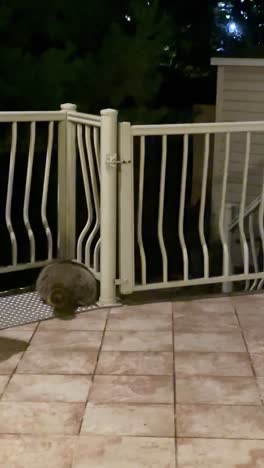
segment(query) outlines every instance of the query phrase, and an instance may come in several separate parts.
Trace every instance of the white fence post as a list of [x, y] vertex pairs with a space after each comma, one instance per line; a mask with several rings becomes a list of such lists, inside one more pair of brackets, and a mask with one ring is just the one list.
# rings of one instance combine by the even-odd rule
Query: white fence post
[[116, 275], [117, 253], [117, 115], [117, 111], [112, 109], [107, 109], [101, 111], [101, 180], [101, 205], [100, 209], [101, 229], [100, 273], [100, 292], [99, 305], [110, 305], [116, 303]]
[[121, 163], [119, 174], [119, 202], [118, 206], [119, 212], [119, 220], [118, 224], [119, 232], [119, 274], [121, 279], [120, 290], [121, 294], [131, 294], [133, 291], [135, 280], [135, 266], [134, 243], [134, 191], [133, 162], [133, 138], [131, 132], [131, 126], [129, 122], [122, 122], [119, 126], [119, 150]]
[[[223, 260], [223, 273], [227, 268], [229, 275], [233, 275], [232, 253], [232, 233], [229, 228], [230, 224], [232, 223], [233, 217], [233, 205], [231, 204], [226, 204], [225, 215], [225, 235], [227, 243], [229, 254], [229, 262], [228, 266], [224, 265], [224, 257]], [[228, 281], [230, 282], [224, 282], [222, 285], [222, 292], [226, 294], [231, 293], [233, 290], [233, 282]]]
[[58, 150], [58, 252], [59, 258], [70, 259], [75, 259], [76, 241], [76, 155], [76, 132], [75, 125], [67, 120], [67, 111], [76, 111], [76, 104], [61, 104], [61, 110], [66, 112], [66, 119], [59, 123]]

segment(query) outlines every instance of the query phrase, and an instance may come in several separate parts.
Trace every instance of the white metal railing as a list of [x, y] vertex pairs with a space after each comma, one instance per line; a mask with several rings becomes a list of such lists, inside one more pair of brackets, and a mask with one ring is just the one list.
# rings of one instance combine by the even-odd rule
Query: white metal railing
[[[10, 258], [0, 263], [0, 273], [4, 273], [42, 267], [54, 258], [75, 259], [86, 264], [101, 283], [100, 303], [105, 304], [115, 304], [116, 276], [116, 237], [117, 223], [116, 219], [117, 191], [115, 162], [117, 150], [117, 112], [111, 109], [102, 111], [100, 116], [77, 112], [76, 106], [72, 104], [63, 104], [60, 111], [50, 112], [0, 112], [0, 125], [5, 124], [11, 128], [11, 140], [8, 165], [8, 170], [5, 174], [7, 187], [2, 229], [6, 229], [11, 245]], [[21, 155], [19, 129], [21, 124], [28, 126], [30, 131], [29, 137], [26, 176], [19, 179], [19, 185], [23, 187], [23, 202], [22, 211], [15, 213], [16, 205], [13, 200], [18, 188], [14, 181], [17, 171], [17, 161]], [[43, 131], [37, 126], [45, 124], [48, 130], [45, 153], [45, 161], [43, 173], [36, 183], [33, 169], [38, 163], [38, 154], [37, 139], [40, 134], [43, 141]], [[36, 241], [36, 231], [30, 209], [32, 203], [35, 207], [36, 214], [36, 191], [41, 193], [41, 202], [37, 210], [40, 216], [45, 239], [45, 248]], [[56, 176], [56, 183], [52, 190], [57, 189], [57, 207], [52, 209], [58, 226], [51, 226], [47, 210], [49, 204], [54, 205], [55, 193], [52, 194], [52, 200], [48, 201], [48, 194], [51, 189], [51, 178]], [[20, 260], [21, 252], [25, 250], [25, 241], [21, 241], [21, 234], [14, 225], [14, 218], [22, 218], [23, 226], [27, 236], [28, 254], [26, 259]], [[85, 208], [88, 212], [84, 224], [80, 226], [80, 215], [85, 216]], [[83, 185], [83, 196], [77, 200], [77, 190]], [[57, 160], [57, 175], [53, 173], [52, 163]], [[57, 148], [58, 158], [53, 152]], [[57, 144], [53, 141], [57, 135]], [[79, 211], [75, 208], [79, 202]], [[3, 199], [4, 192], [0, 195]]]
[[[264, 145], [264, 122], [229, 122], [227, 123], [160, 125], [138, 125], [120, 124], [121, 159], [127, 158], [133, 162], [129, 167], [122, 167], [120, 178], [122, 193], [120, 204], [120, 253], [121, 293], [128, 294], [133, 291], [218, 283], [222, 284], [224, 290], [229, 290], [233, 281], [246, 281], [246, 287], [249, 288], [249, 280], [253, 281], [251, 288], [262, 286], [264, 281], [264, 270], [258, 266], [255, 229], [252, 212], [258, 210], [258, 227], [263, 249], [264, 245], [263, 215], [264, 211], [264, 180], [260, 186], [261, 196], [247, 207], [247, 192], [248, 188], [252, 138], [257, 132], [262, 132]], [[175, 235], [175, 242], [181, 250], [182, 268], [177, 280], [169, 279], [168, 259], [171, 255], [164, 238], [164, 196], [166, 189], [168, 151], [167, 153], [168, 138], [176, 136], [182, 139], [182, 159], [181, 174], [175, 175], [181, 179], [179, 198], [178, 231]], [[143, 212], [146, 207], [144, 196], [146, 169], [146, 163], [152, 156], [150, 151], [146, 155], [146, 142], [148, 137], [159, 137], [161, 141], [160, 178], [158, 187], [153, 185], [153, 193], [158, 190], [158, 204], [156, 222], [157, 255], [161, 255], [161, 280], [154, 281], [148, 278], [148, 269], [150, 265], [147, 260], [147, 244], [144, 240]], [[195, 227], [201, 248], [202, 258], [202, 271], [199, 277], [193, 278], [190, 273], [190, 263], [193, 253], [185, 227], [187, 185], [186, 184], [190, 153], [189, 149], [190, 141], [196, 135], [203, 135], [204, 141], [203, 166], [200, 195], [199, 216]], [[211, 265], [213, 253], [210, 243], [210, 239], [206, 233], [205, 214], [208, 202], [209, 175], [210, 141], [216, 134], [224, 137], [224, 153], [222, 173], [222, 186], [219, 203], [217, 236], [221, 245], [223, 262], [222, 273], [216, 275]], [[243, 170], [238, 183], [240, 194], [240, 206], [238, 220], [232, 221], [228, 188], [232, 151], [231, 144], [233, 137], [238, 134], [244, 134], [246, 140], [244, 149]], [[243, 271], [235, 274], [232, 268], [232, 252], [231, 233], [236, 227], [239, 229]], [[127, 235], [128, 227], [133, 230], [134, 221], [130, 211], [134, 213], [135, 193], [138, 200], [136, 210], [137, 225], [135, 236]], [[139, 250], [140, 278], [135, 278], [135, 247]], [[127, 182], [133, 175], [133, 166], [138, 165], [138, 180], [132, 188]], [[138, 139], [140, 148], [136, 155], [136, 139]], [[250, 260], [252, 256], [254, 271], [250, 270]], [[249, 242], [245, 225], [245, 221], [249, 222], [248, 234]]]
[[[50, 177], [50, 169], [54, 143], [54, 130], [55, 124], [62, 122], [66, 119], [66, 113], [62, 111], [54, 112], [0, 112], [0, 124], [10, 124], [11, 137], [8, 175], [5, 207], [3, 217], [10, 240], [11, 250], [11, 256], [10, 260], [7, 264], [0, 266], [0, 272], [3, 273], [39, 267], [45, 264], [53, 258], [53, 245], [54, 241], [48, 221], [47, 216], [47, 199]], [[38, 130], [38, 125], [45, 122], [48, 126], [48, 134], [46, 150], [46, 157], [43, 182], [42, 186], [41, 209], [40, 207], [42, 226], [46, 237], [47, 247], [47, 255], [41, 260], [36, 259], [36, 245], [35, 234], [32, 228], [29, 214], [30, 202], [34, 194], [32, 194], [32, 177], [33, 165], [37, 163], [35, 158], [36, 154], [36, 134]], [[16, 187], [14, 184], [14, 178], [19, 160], [20, 143], [19, 136], [20, 124], [29, 125], [30, 133], [29, 138], [26, 177], [24, 183], [24, 192], [22, 213], [15, 213], [12, 209], [12, 204]], [[13, 223], [14, 217], [18, 218], [18, 216], [22, 216], [25, 229], [27, 234], [29, 246], [29, 255], [27, 261], [19, 262], [18, 257], [21, 251], [18, 239], [18, 234], [15, 230]], [[1, 251], [5, 252], [6, 248]]]
[[[116, 302], [116, 285], [120, 285], [120, 290], [123, 294], [152, 289], [221, 283], [227, 292], [234, 281], [245, 281], [247, 289], [262, 288], [264, 280], [264, 271], [259, 262], [260, 253], [264, 259], [264, 177], [259, 188], [260, 196], [251, 202], [248, 197], [252, 148], [252, 141], [257, 132], [264, 136], [264, 122], [250, 122], [162, 125], [132, 125], [128, 122], [117, 124], [117, 110], [103, 110], [99, 116], [77, 112], [76, 106], [72, 104], [63, 104], [59, 112], [0, 112], [0, 124], [6, 124], [11, 132], [3, 221], [1, 229], [5, 229], [10, 243], [10, 261], [0, 266], [0, 273], [36, 268], [46, 264], [54, 258], [66, 258], [75, 259], [86, 264], [101, 283], [100, 303], [107, 306]], [[217, 236], [222, 252], [222, 264], [219, 272], [215, 273], [213, 257], [214, 253], [206, 223], [209, 198], [211, 157], [211, 141], [218, 135], [223, 138], [223, 166], [220, 171], [222, 183], [217, 212]], [[188, 206], [188, 177], [191, 159], [192, 140], [197, 135], [202, 135], [204, 142], [199, 206], [197, 218], [188, 232], [186, 225]], [[156, 240], [157, 249], [149, 254], [144, 232], [146, 205], [145, 190], [148, 183], [147, 168], [152, 157], [153, 149], [149, 144], [150, 137], [155, 137], [161, 146], [157, 181], [150, 181], [153, 198], [157, 195], [157, 209], [155, 223], [151, 229], [151, 234]], [[171, 273], [173, 253], [165, 235], [164, 226], [168, 217], [167, 206], [168, 164], [180, 156], [180, 170], [172, 175], [180, 181], [180, 189], [175, 199], [178, 207], [175, 212], [176, 222], [174, 248], [180, 253], [176, 259], [176, 272]], [[239, 193], [239, 215], [234, 219], [231, 209], [233, 201], [229, 194], [230, 170], [233, 156], [232, 141], [239, 133], [245, 136], [242, 174], [238, 173], [236, 182]], [[18, 188], [15, 180], [20, 152], [20, 128], [22, 124], [28, 126], [30, 132], [27, 151], [26, 173], [23, 180], [23, 197], [21, 210], [14, 214], [14, 196]], [[40, 125], [44, 125], [47, 131], [44, 166], [41, 180], [35, 180], [34, 169], [38, 164], [37, 142], [40, 132]], [[40, 259], [38, 235], [30, 209], [36, 195], [41, 192], [41, 200], [38, 212], [45, 241], [45, 252]], [[190, 239], [190, 229], [195, 231], [194, 241], [198, 240], [202, 258], [200, 275], [193, 276], [192, 268], [194, 248]], [[232, 236], [238, 231], [242, 257], [241, 266], [243, 272], [235, 273], [233, 269], [233, 249]], [[15, 223], [19, 217], [27, 236], [28, 256], [26, 260], [20, 261], [22, 247]], [[56, 178], [57, 204], [55, 210], [57, 226], [51, 225], [48, 210], [55, 197], [48, 199], [54, 177]], [[149, 270], [154, 258], [159, 255], [161, 259], [160, 277], [156, 280], [150, 279]], [[170, 138], [178, 138], [179, 151], [173, 155], [170, 148]], [[53, 164], [57, 160], [57, 173], [55, 174]], [[136, 268], [137, 258], [139, 262], [139, 273]], [[260, 238], [261, 249], [256, 245]]]

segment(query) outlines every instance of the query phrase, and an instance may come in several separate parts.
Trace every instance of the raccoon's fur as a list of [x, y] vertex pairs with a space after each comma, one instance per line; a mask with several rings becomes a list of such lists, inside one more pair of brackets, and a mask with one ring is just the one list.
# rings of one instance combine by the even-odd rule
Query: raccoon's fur
[[55, 261], [43, 268], [37, 280], [36, 289], [42, 301], [54, 308], [55, 312], [66, 314], [72, 313], [79, 307], [83, 307], [95, 304], [99, 296], [99, 290], [98, 283], [93, 275], [84, 265], [74, 261]]

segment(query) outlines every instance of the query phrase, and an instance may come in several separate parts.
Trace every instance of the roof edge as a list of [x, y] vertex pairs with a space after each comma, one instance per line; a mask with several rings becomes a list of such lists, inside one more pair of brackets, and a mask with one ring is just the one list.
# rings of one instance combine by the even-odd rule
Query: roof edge
[[255, 66], [264, 67], [264, 59], [248, 58], [240, 58], [232, 57], [226, 58], [228, 57], [212, 57], [210, 63], [214, 66]]

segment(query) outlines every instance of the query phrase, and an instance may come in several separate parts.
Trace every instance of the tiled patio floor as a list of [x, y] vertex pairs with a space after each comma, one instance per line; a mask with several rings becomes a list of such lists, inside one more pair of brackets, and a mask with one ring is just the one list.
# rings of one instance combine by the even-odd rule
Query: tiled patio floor
[[53, 320], [6, 330], [0, 332], [0, 467], [7, 468], [212, 468], [264, 468], [264, 294], [187, 302], [159, 303], [83, 313], [70, 321]]

